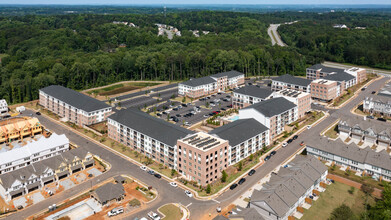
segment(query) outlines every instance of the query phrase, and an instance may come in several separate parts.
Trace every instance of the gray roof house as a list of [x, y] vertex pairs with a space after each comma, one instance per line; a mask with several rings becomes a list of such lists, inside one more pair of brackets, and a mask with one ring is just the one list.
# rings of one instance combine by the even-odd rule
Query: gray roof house
[[114, 200], [119, 201], [123, 199], [125, 195], [125, 191], [123, 185], [119, 183], [115, 184], [110, 182], [98, 188], [93, 192], [91, 193], [91, 197], [92, 197], [101, 204], [104, 205]]
[[263, 101], [247, 107], [243, 109], [254, 109], [261, 113], [267, 117], [271, 117], [282, 113], [296, 107], [297, 106], [293, 103], [282, 97], [277, 97], [279, 98], [275, 98]]
[[234, 93], [246, 96], [254, 97], [262, 99], [266, 99], [272, 95], [273, 93], [274, 92], [269, 89], [263, 88], [258, 87], [260, 86], [255, 86], [254, 85], [250, 86], [245, 86], [234, 91]]
[[282, 82], [290, 84], [295, 85], [306, 87], [310, 85], [312, 81], [304, 78], [293, 76], [289, 74], [285, 74], [272, 79], [274, 81]]

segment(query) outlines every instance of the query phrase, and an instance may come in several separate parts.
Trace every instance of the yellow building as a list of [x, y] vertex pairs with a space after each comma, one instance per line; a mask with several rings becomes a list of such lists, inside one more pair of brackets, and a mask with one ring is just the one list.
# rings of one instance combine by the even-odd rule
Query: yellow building
[[23, 138], [33, 136], [37, 134], [41, 134], [43, 130], [42, 126], [37, 118], [25, 117], [12, 117], [14, 118], [10, 118], [3, 120], [0, 121], [0, 144], [2, 143], [9, 142], [17, 140], [23, 140]]

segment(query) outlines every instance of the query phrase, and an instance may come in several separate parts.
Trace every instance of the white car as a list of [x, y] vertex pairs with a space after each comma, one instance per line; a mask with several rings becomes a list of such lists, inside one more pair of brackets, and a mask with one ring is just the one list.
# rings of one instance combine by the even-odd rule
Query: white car
[[190, 123], [189, 122], [185, 122], [184, 125], [186, 126], [190, 126]]
[[112, 210], [108, 212], [107, 215], [109, 217], [115, 216], [118, 214], [114, 211]]
[[185, 193], [188, 197], [193, 197], [193, 195], [190, 191], [186, 190]]
[[282, 147], [286, 147], [288, 144], [289, 143], [285, 142], [282, 144]]
[[307, 129], [311, 129], [312, 126], [311, 125], [307, 125]]
[[178, 186], [177, 183], [173, 182], [168, 183], [173, 187], [177, 187]]
[[147, 167], [145, 166], [140, 166], [140, 169], [144, 171], [148, 170], [147, 169]]
[[151, 211], [151, 212], [148, 213], [148, 217], [152, 219], [153, 220], [160, 220], [160, 216], [157, 214]]

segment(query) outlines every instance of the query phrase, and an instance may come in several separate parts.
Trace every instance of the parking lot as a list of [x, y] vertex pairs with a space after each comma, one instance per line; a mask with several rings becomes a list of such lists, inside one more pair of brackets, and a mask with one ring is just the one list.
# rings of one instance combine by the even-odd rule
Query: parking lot
[[[176, 123], [181, 125], [186, 122], [192, 125], [201, 121], [213, 115], [211, 113], [221, 110], [229, 110], [232, 106], [231, 93], [220, 93], [222, 94], [217, 94], [209, 96], [211, 98], [204, 101], [197, 100], [190, 104], [186, 104], [186, 106], [182, 105], [184, 103], [174, 102], [166, 102], [165, 104], [161, 104], [157, 106], [157, 112], [159, 117], [165, 120], [167, 119], [167, 115], [176, 117], [178, 120]], [[209, 104], [209, 109], [204, 108], [207, 102], [210, 103], [215, 101], [213, 100], [220, 100], [214, 104]], [[186, 117], [184, 115], [189, 113], [193, 111], [193, 115]], [[199, 107], [199, 111], [195, 111], [194, 107]], [[162, 106], [169, 107], [165, 111]], [[228, 101], [222, 101], [227, 98], [230, 100]], [[171, 104], [171, 107], [168, 105]], [[164, 114], [164, 112], [168, 114]]]
[[157, 98], [159, 98], [159, 102], [165, 101], [170, 99], [173, 95], [177, 97], [178, 93], [177, 88], [176, 88], [165, 91], [151, 94], [147, 96], [143, 95], [139, 97], [134, 98], [124, 101], [123, 100], [120, 104], [122, 108], [137, 107], [141, 107], [148, 106], [158, 103]]

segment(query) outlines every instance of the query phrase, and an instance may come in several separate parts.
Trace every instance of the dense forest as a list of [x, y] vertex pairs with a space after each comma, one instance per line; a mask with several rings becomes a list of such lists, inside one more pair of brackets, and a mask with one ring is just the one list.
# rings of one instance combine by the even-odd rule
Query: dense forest
[[[288, 73], [296, 75], [304, 75], [306, 66], [325, 60], [324, 59], [349, 62], [353, 59], [341, 45], [327, 46], [327, 50], [321, 47], [304, 48], [294, 36], [301, 35], [309, 41], [315, 40], [304, 31], [298, 33], [295, 27], [308, 28], [309, 20], [316, 20], [315, 24], [325, 22], [340, 23], [351, 20], [363, 20], [368, 28], [363, 31], [368, 39], [373, 37], [373, 30], [380, 30], [384, 37], [383, 48], [390, 45], [386, 35], [390, 31], [388, 14], [380, 16], [361, 13], [345, 13], [341, 16], [333, 15], [333, 17], [316, 13], [283, 12], [269, 13], [255, 13], [208, 11], [188, 11], [186, 12], [170, 12], [165, 16], [161, 13], [144, 13], [111, 14], [107, 15], [88, 13], [61, 15], [38, 15], [6, 16], [0, 17], [0, 56], [1, 60], [0, 97], [5, 98], [10, 103], [18, 103], [38, 98], [38, 89], [51, 84], [59, 84], [78, 90], [104, 85], [123, 80], [185, 80], [191, 77], [199, 77], [233, 69], [243, 72], [246, 76], [261, 75], [280, 75]], [[280, 23], [299, 19], [297, 24], [281, 26], [282, 36], [289, 46], [287, 47], [272, 46], [266, 30], [270, 23]], [[156, 23], [169, 24], [179, 29], [183, 35], [170, 40], [165, 36], [157, 36], [158, 30]], [[376, 62], [373, 67], [391, 57], [384, 57], [389, 50], [385, 50], [374, 51], [381, 62]], [[133, 22], [138, 27], [132, 27], [120, 24], [113, 24], [113, 21]], [[200, 30], [200, 37], [195, 37], [190, 30]], [[343, 51], [332, 56], [334, 50]], [[209, 34], [202, 34], [202, 31], [209, 31]], [[337, 34], [341, 39], [346, 35]], [[323, 33], [327, 37], [333, 34]], [[324, 24], [319, 26], [327, 29]], [[290, 35], [288, 29], [293, 29]], [[349, 45], [357, 44], [352, 41]], [[363, 58], [369, 59], [368, 55]], [[362, 50], [361, 46], [357, 50]]]

